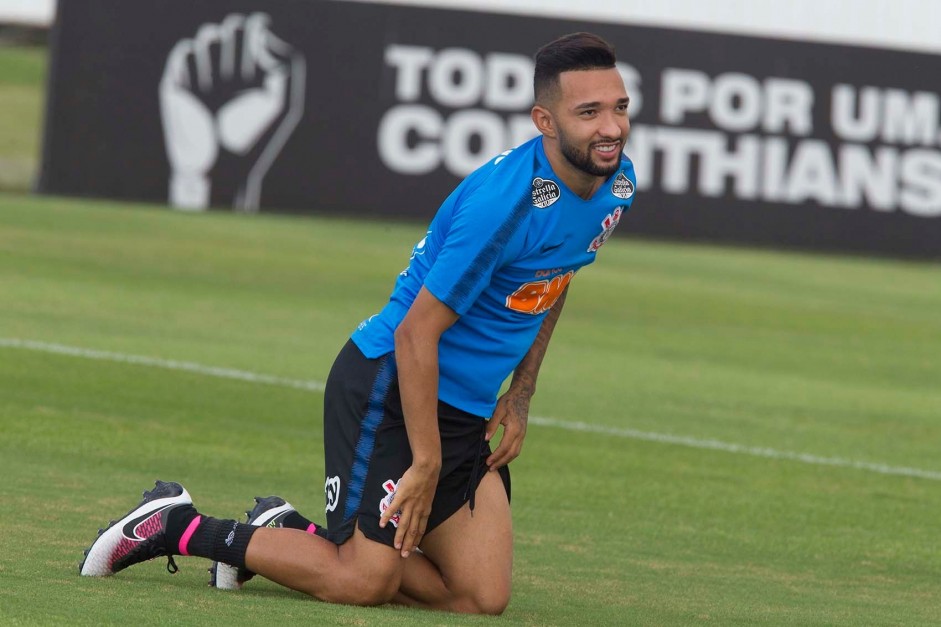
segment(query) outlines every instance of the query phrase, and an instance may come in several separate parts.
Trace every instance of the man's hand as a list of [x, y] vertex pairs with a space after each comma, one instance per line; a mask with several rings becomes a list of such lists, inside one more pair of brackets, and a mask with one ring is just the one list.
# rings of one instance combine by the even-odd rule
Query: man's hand
[[497, 448], [486, 461], [490, 471], [494, 471], [507, 464], [520, 455], [526, 432], [531, 395], [523, 391], [511, 389], [501, 396], [486, 429], [486, 441], [490, 441], [496, 433], [499, 427], [503, 426], [503, 435]]
[[394, 541], [395, 548], [400, 550], [403, 558], [408, 557], [411, 551], [420, 544], [426, 529], [439, 476], [441, 462], [437, 465], [423, 466], [412, 465], [398, 482], [387, 507], [382, 511], [379, 524], [380, 528], [384, 528], [393, 516], [398, 518], [396, 535]]

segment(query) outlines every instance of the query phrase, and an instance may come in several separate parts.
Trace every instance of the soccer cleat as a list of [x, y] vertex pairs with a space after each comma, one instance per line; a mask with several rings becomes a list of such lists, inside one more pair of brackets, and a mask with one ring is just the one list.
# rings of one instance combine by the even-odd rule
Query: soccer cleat
[[[267, 497], [255, 497], [255, 505], [250, 512], [246, 512], [248, 524], [255, 526], [276, 527], [281, 527], [283, 519], [295, 510], [292, 505], [276, 495]], [[233, 590], [240, 589], [245, 582], [251, 579], [255, 575], [251, 571], [219, 562], [214, 562], [209, 569], [210, 577], [209, 586], [226, 590]]]
[[166, 525], [169, 513], [178, 507], [192, 505], [191, 496], [179, 483], [158, 481], [152, 490], [143, 492], [143, 500], [118, 521], [112, 521], [106, 529], [99, 529], [98, 536], [89, 548], [84, 551], [84, 558], [78, 568], [82, 576], [109, 576], [134, 564], [162, 556], [168, 556], [168, 572], [175, 573], [177, 568], [166, 545]]

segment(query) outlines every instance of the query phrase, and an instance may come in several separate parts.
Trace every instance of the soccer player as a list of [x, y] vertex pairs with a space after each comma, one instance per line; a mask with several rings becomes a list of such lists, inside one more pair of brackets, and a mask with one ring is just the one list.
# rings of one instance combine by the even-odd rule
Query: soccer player
[[[174, 555], [195, 555], [215, 560], [213, 584], [225, 588], [238, 587], [254, 573], [325, 601], [362, 605], [396, 603], [461, 612], [499, 614], [507, 607], [511, 594], [512, 536], [508, 463], [520, 454], [540, 366], [575, 272], [592, 261], [632, 202], [635, 188], [633, 165], [622, 153], [629, 132], [628, 97], [610, 45], [595, 35], [577, 32], [546, 44], [536, 54], [532, 119], [541, 135], [488, 162], [465, 179], [441, 205], [382, 311], [361, 323], [335, 361], [325, 389], [326, 529], [305, 518], [279, 497], [260, 498], [246, 523], [209, 517], [197, 512], [187, 491], [180, 484], [159, 482], [136, 508], [98, 535], [79, 568], [83, 575], [109, 575], [151, 557], [169, 556], [168, 569], [175, 571]], [[493, 452], [489, 443], [502, 425], [503, 436]], [[502, 382], [512, 374], [508, 390], [497, 399]]]

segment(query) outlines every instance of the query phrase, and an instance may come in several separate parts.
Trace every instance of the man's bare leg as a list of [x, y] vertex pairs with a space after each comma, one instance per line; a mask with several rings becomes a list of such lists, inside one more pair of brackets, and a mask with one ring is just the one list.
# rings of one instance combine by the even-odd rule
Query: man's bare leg
[[497, 473], [488, 471], [477, 490], [475, 497], [476, 505], [472, 514], [467, 504], [424, 538], [421, 544], [421, 553], [415, 552], [406, 559], [401, 578], [401, 586], [394, 598], [395, 602], [417, 607], [468, 613], [501, 614], [510, 600], [512, 567], [512, 524], [509, 504], [502, 480]]
[[251, 538], [245, 557], [246, 567], [258, 574], [287, 587], [306, 593], [323, 601], [356, 605], [378, 605], [391, 601], [399, 587], [405, 561], [395, 549], [367, 538], [358, 528], [344, 544], [337, 545], [328, 540], [299, 530], [283, 528], [260, 528]]

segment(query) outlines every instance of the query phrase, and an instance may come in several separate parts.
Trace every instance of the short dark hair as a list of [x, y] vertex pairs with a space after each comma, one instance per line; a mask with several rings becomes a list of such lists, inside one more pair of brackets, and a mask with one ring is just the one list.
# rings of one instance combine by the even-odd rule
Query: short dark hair
[[583, 70], [611, 68], [615, 66], [616, 58], [614, 47], [597, 35], [586, 32], [578, 32], [563, 36], [542, 46], [535, 55], [534, 96], [537, 103], [544, 103], [559, 86], [559, 76], [562, 72]]

